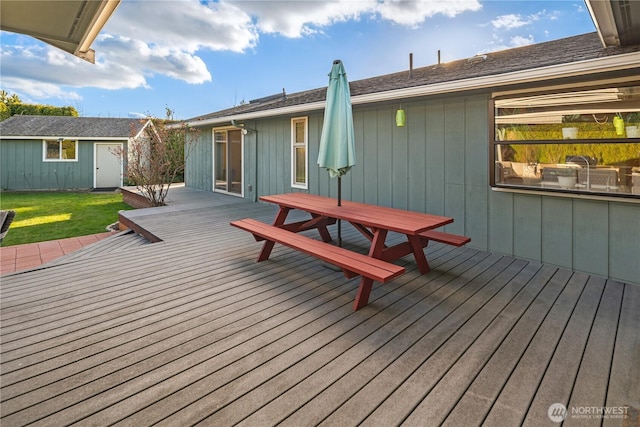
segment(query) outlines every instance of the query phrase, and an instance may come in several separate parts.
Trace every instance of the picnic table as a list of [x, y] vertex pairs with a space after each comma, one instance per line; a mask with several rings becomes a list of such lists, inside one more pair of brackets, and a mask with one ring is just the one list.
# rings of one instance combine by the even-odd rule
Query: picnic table
[[[264, 241], [263, 247], [258, 257], [258, 262], [268, 260], [275, 243], [280, 243], [317, 257], [342, 268], [346, 277], [362, 276], [361, 282], [354, 306], [355, 311], [367, 304], [373, 281], [384, 283], [404, 273], [406, 269], [391, 263], [412, 253], [421, 274], [427, 273], [430, 269], [423, 250], [431, 239], [460, 247], [469, 242], [470, 238], [434, 230], [453, 222], [453, 218], [344, 200], [339, 207], [336, 200], [327, 197], [303, 193], [288, 193], [279, 195], [261, 196], [260, 200], [278, 205], [279, 209], [272, 225], [249, 219], [233, 221], [231, 225], [251, 232], [258, 241]], [[366, 255], [329, 244], [333, 240], [326, 226], [336, 223], [336, 220], [342, 220], [349, 223], [370, 241], [370, 248]], [[310, 214], [310, 219], [286, 223], [288, 215], [291, 210], [301, 210]], [[389, 231], [406, 235], [406, 241], [390, 246], [385, 245]], [[322, 242], [297, 233], [317, 228]]]

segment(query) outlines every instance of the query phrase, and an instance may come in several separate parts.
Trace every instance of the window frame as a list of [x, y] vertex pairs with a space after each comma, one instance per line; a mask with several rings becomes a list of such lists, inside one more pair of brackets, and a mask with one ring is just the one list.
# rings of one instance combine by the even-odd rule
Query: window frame
[[[308, 160], [308, 116], [301, 117], [291, 117], [291, 187], [299, 189], [308, 189], [308, 171], [309, 173]], [[296, 150], [302, 147], [304, 150], [304, 165], [305, 169], [304, 178], [304, 182], [297, 182], [297, 173]], [[304, 123], [304, 142], [296, 142], [296, 124], [301, 122]]]
[[[626, 200], [636, 202], [640, 199], [640, 194], [634, 193], [635, 184], [631, 192], [601, 191], [592, 187], [588, 190], [582, 189], [577, 184], [575, 189], [571, 188], [566, 188], [538, 186], [524, 183], [511, 183], [499, 182], [497, 175], [498, 163], [497, 153], [498, 147], [508, 145], [545, 145], [556, 144], [560, 145], [583, 144], [633, 144], [640, 143], [640, 139], [634, 137], [587, 139], [567, 139], [535, 140], [531, 139], [525, 140], [498, 140], [497, 131], [498, 125], [496, 119], [498, 112], [496, 106], [496, 101], [501, 100], [559, 93], [572, 92], [602, 88], [638, 86], [640, 82], [631, 79], [631, 81], [603, 82], [582, 86], [566, 86], [559, 88], [533, 89], [526, 91], [516, 91], [505, 93], [494, 93], [488, 102], [489, 130], [489, 184], [492, 189], [502, 191], [524, 192], [530, 194], [538, 194], [559, 195], [567, 197], [590, 197], [599, 199], [604, 197], [622, 201]], [[635, 166], [629, 164], [629, 168], [635, 172]]]
[[[211, 166], [212, 176], [212, 191], [237, 197], [244, 197], [245, 175], [244, 167], [245, 163], [244, 152], [245, 135], [240, 128], [233, 126], [214, 127], [211, 131], [212, 139], [212, 162]], [[224, 141], [226, 152], [225, 163], [229, 158], [229, 153], [231, 141], [229, 133], [233, 131], [238, 131], [240, 134], [240, 139], [241, 187], [240, 193], [232, 191], [228, 187], [228, 170], [229, 166], [227, 163], [227, 173], [225, 177], [227, 181], [227, 190], [216, 188], [216, 174], [217, 170], [216, 163], [218, 159], [216, 152], [216, 133], [224, 133], [225, 137]]]
[[[78, 140], [66, 139], [44, 139], [42, 146], [43, 146], [42, 159], [43, 162], [78, 162], [78, 146], [79, 148]], [[70, 142], [74, 143], [74, 150], [75, 158], [71, 159], [65, 159], [61, 157], [63, 152], [62, 145], [66, 142]], [[58, 158], [50, 158], [47, 156], [48, 148], [48, 143], [58, 143]]]

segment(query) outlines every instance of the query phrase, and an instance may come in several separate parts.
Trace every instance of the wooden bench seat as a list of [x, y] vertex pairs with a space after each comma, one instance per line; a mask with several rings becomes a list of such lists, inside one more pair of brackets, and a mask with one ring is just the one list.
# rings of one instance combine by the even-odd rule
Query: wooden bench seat
[[[231, 222], [233, 226], [252, 233], [257, 240], [267, 240], [266, 244], [270, 242], [276, 242], [313, 256], [341, 268], [348, 279], [358, 275], [363, 276], [354, 306], [355, 311], [367, 304], [373, 281], [384, 283], [404, 273], [406, 268], [394, 264], [327, 243], [320, 241], [271, 225], [252, 219], [245, 219]], [[259, 256], [258, 261], [263, 261], [265, 258]]]
[[468, 237], [432, 230], [428, 230], [420, 233], [420, 237], [429, 240], [437, 241], [443, 243], [453, 245], [459, 247], [464, 245], [470, 242], [472, 240]]

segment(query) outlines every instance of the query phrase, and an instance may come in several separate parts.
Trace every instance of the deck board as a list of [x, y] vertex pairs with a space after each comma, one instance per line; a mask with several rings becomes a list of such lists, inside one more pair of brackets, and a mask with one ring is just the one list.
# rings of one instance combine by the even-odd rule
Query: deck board
[[[602, 278], [590, 277], [558, 344], [533, 398], [524, 425], [536, 425], [546, 419], [548, 408], [554, 403], [565, 403], [569, 401], [575, 380], [579, 370], [580, 364], [603, 291], [605, 282]], [[517, 414], [510, 407], [508, 413], [520, 421], [524, 418], [522, 414]], [[501, 414], [495, 413], [490, 415], [501, 418]], [[503, 394], [504, 400], [508, 399], [507, 395]]]
[[[220, 419], [212, 418], [205, 420], [209, 422], [236, 423], [255, 411], [256, 406], [267, 404], [284, 390], [288, 390], [297, 385], [302, 380], [306, 380], [310, 373], [316, 374], [321, 381], [329, 381], [346, 373], [350, 370], [357, 368], [360, 363], [397, 335], [401, 331], [410, 326], [423, 311], [417, 308], [418, 303], [412, 307], [402, 307], [402, 313], [397, 304], [392, 311], [386, 310], [376, 313], [364, 323], [359, 325], [347, 334], [335, 341], [324, 346], [303, 362], [285, 371], [249, 395], [239, 399], [220, 413]], [[250, 425], [263, 424], [270, 425], [280, 421], [285, 413], [280, 408], [254, 416], [245, 422]], [[301, 395], [296, 390], [292, 390], [289, 396], [283, 396], [280, 401], [292, 406], [293, 399], [300, 399]], [[251, 399], [251, 405], [245, 402], [246, 398]], [[317, 386], [312, 387], [317, 390]]]
[[[511, 333], [494, 353], [466, 390], [446, 419], [445, 425], [480, 425], [500, 393], [504, 390], [504, 396], [517, 396], [524, 406], [531, 400], [536, 391], [538, 382], [543, 374], [567, 322], [587, 280], [586, 276], [572, 275], [564, 289], [543, 321], [532, 325], [520, 324], [525, 330], [519, 334]], [[560, 273], [564, 275], [571, 273], [565, 270]]]
[[542, 276], [536, 276], [521, 291], [514, 295], [510, 289], [496, 298], [491, 300], [491, 304], [487, 309], [478, 311], [475, 319], [460, 316], [450, 317], [424, 339], [420, 346], [414, 348], [411, 355], [415, 365], [415, 369], [411, 374], [369, 417], [369, 425], [375, 424], [380, 420], [387, 422], [392, 419], [406, 419], [425, 396], [425, 395], [452, 366], [457, 359], [461, 357], [486, 326], [492, 320], [504, 310], [507, 310], [506, 316], [517, 319], [519, 312], [529, 303], [533, 300], [548, 277], [554, 272], [549, 268]]
[[[569, 408], [600, 407], [605, 406], [606, 393], [617, 326], [621, 300], [624, 288], [618, 283], [607, 281], [590, 333], [568, 405]], [[583, 425], [601, 425], [601, 419], [596, 417], [582, 418], [567, 417], [564, 424], [568, 426]]]
[[[640, 323], [640, 287], [629, 285], [625, 285], [616, 338], [607, 394], [606, 406], [610, 407], [621, 406], [627, 406], [632, 409], [626, 411], [630, 417], [628, 425], [640, 425], [640, 366], [638, 362], [640, 354], [640, 335], [637, 330]], [[620, 418], [604, 419], [604, 426], [613, 426], [620, 425]]]
[[[176, 206], [127, 212], [137, 224], [161, 238], [162, 242], [142, 244], [138, 239], [129, 239], [120, 252], [113, 240], [35, 270], [2, 276], [0, 308], [1, 426], [78, 424], [85, 425], [285, 425], [423, 425], [425, 419], [447, 425], [547, 425], [549, 404], [608, 406], [629, 405], [631, 416], [640, 408], [640, 341], [637, 326], [640, 322], [640, 288], [521, 259], [433, 242], [425, 249], [432, 271], [421, 276], [411, 256], [398, 261], [408, 272], [386, 284], [375, 284], [367, 306], [355, 313], [350, 308], [359, 283], [325, 267], [318, 260], [277, 244], [268, 262], [255, 263], [261, 244], [246, 233], [229, 226], [229, 221], [249, 217], [270, 223], [277, 211], [272, 205], [249, 203], [237, 198], [186, 189], [175, 196]], [[369, 244], [355, 229], [343, 224], [344, 245], [365, 253]], [[619, 420], [605, 420], [605, 425], [622, 425]], [[403, 236], [389, 235], [395, 243]], [[305, 234], [318, 239], [313, 229]], [[305, 217], [292, 212], [292, 220]]]
[[[440, 378], [437, 384], [412, 412], [407, 421], [411, 423], [423, 419], [428, 419], [440, 424], [446, 419], [466, 388], [475, 378], [490, 358], [500, 346], [516, 343], [523, 345], [529, 341], [537, 329], [534, 325], [541, 325], [550, 310], [563, 290], [570, 275], [567, 271], [558, 271], [528, 305], [515, 299], [492, 319], [484, 324], [484, 329], [475, 341], [471, 342], [448, 372]], [[472, 318], [470, 324], [481, 322]], [[468, 339], [468, 333], [463, 337]]]

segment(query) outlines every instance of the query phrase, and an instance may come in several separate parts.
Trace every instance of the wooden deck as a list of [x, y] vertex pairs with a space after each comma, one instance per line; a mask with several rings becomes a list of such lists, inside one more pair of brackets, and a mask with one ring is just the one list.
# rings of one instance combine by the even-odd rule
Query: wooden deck
[[[1, 277], [1, 425], [147, 425], [348, 426], [433, 425], [468, 426], [555, 425], [548, 416], [549, 405], [562, 402], [568, 409], [565, 425], [635, 426], [640, 424], [640, 287], [477, 250], [434, 243], [425, 249], [433, 271], [421, 276], [411, 256], [398, 261], [408, 272], [385, 285], [375, 285], [368, 306], [354, 313], [351, 308], [359, 279], [348, 280], [312, 258], [278, 245], [267, 262], [255, 263], [260, 247], [249, 234], [229, 226], [229, 221], [250, 216], [270, 223], [276, 213], [273, 207], [215, 194], [183, 189], [170, 207], [129, 212], [132, 220], [163, 240], [152, 244], [130, 244], [122, 250], [108, 244], [33, 271]], [[343, 224], [343, 241], [354, 248], [368, 247], [359, 234]], [[615, 414], [605, 418], [595, 413], [603, 408]]]

